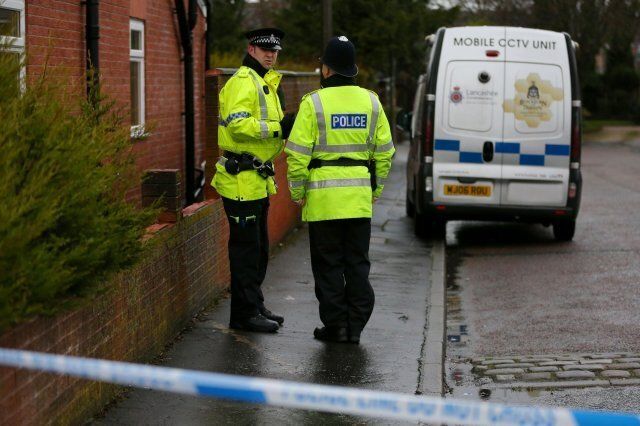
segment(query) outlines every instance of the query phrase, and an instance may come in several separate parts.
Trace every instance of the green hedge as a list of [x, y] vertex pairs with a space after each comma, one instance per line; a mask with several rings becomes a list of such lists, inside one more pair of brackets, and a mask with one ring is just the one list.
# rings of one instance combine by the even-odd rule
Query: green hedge
[[141, 238], [145, 228], [155, 218], [155, 211], [139, 208], [125, 201], [125, 191], [140, 184], [132, 153], [129, 129], [123, 125], [112, 104], [99, 96], [97, 90], [92, 93], [93, 102], [66, 94], [64, 88], [69, 79], [61, 78], [57, 69], [55, 79], [50, 78], [46, 66], [42, 75], [22, 88], [18, 77], [21, 64], [5, 52], [0, 59], [0, 330], [35, 315], [51, 314], [79, 303], [87, 303], [97, 292], [105, 289], [105, 282], [114, 273], [133, 264], [142, 252]]

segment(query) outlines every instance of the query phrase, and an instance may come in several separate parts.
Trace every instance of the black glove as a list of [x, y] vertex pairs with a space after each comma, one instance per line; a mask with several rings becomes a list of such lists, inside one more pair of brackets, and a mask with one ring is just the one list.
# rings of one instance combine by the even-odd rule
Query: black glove
[[287, 113], [280, 122], [281, 127], [282, 131], [282, 138], [286, 140], [289, 136], [295, 120], [296, 116], [295, 114], [291, 113]]

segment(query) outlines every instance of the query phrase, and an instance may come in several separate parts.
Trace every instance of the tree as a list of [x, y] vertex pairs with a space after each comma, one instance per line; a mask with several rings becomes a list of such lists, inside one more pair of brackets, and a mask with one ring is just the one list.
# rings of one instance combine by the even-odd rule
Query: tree
[[[537, 28], [569, 33], [574, 41], [579, 43], [577, 59], [583, 97], [583, 104], [589, 112], [602, 116], [624, 116], [634, 112], [638, 116], [638, 75], [634, 69], [630, 46], [637, 34], [640, 26], [640, 0], [510, 0], [506, 2], [495, 0], [464, 0], [459, 3], [462, 9], [463, 24], [476, 23], [479, 19], [485, 24], [519, 26]], [[607, 71], [604, 77], [597, 74], [595, 68], [595, 58], [602, 49], [606, 49], [607, 59]]]
[[[288, 6], [275, 12], [274, 17], [277, 26], [285, 32], [285, 39], [286, 47], [282, 53], [282, 56], [288, 57], [295, 56], [299, 62], [307, 63], [312, 70], [318, 66], [318, 59], [322, 51], [322, 2], [315, 0], [290, 0]], [[334, 16], [337, 14], [334, 6]]]
[[213, 50], [222, 53], [234, 53], [245, 48], [246, 41], [243, 36], [244, 30], [243, 23], [245, 8], [245, 0], [209, 0], [211, 5], [210, 10], [213, 15], [212, 20], [212, 28], [208, 28], [210, 39], [213, 43]]
[[616, 117], [631, 119], [640, 119], [640, 108], [638, 100], [638, 89], [640, 85], [640, 79], [635, 69], [631, 49], [631, 45], [637, 35], [640, 22], [640, 0], [612, 0], [608, 3], [607, 24], [607, 65], [604, 80], [607, 90], [603, 97], [600, 106], [609, 114]]
[[[360, 82], [370, 87], [374, 86], [379, 79], [391, 76], [394, 67], [415, 80], [418, 74], [424, 70], [424, 38], [441, 26], [450, 25], [456, 17], [458, 9], [431, 9], [429, 0], [352, 0], [333, 3], [334, 34], [346, 35], [355, 43], [358, 54], [358, 63], [362, 73]], [[322, 13], [321, 2], [314, 0], [290, 0], [288, 6], [276, 12], [275, 21], [285, 31], [287, 47], [284, 55], [293, 55], [312, 65], [319, 66], [317, 59], [322, 53]], [[412, 100], [414, 87], [410, 87], [407, 93], [400, 93], [399, 98]]]

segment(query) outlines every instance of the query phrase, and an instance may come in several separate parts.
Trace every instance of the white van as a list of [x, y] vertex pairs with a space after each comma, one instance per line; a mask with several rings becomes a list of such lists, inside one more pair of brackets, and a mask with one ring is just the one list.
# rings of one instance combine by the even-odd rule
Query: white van
[[555, 239], [567, 241], [573, 239], [581, 192], [580, 151], [581, 143], [581, 106], [574, 45], [568, 34], [534, 29], [505, 27], [460, 27], [442, 29], [427, 38], [430, 42], [426, 73], [420, 76], [411, 119], [411, 145], [407, 168], [407, 214], [414, 217], [416, 233], [423, 236], [433, 230], [442, 230], [448, 219], [511, 220], [552, 224]]

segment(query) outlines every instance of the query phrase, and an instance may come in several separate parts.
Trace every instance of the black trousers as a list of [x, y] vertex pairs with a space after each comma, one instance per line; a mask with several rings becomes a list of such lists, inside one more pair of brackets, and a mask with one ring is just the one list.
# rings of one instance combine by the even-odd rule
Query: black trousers
[[359, 334], [370, 318], [375, 302], [375, 295], [369, 280], [370, 263], [368, 254], [371, 229], [371, 220], [367, 218], [350, 219], [309, 222], [310, 247], [312, 268], [315, 281], [315, 290], [319, 305], [320, 318], [325, 326], [348, 327], [351, 334]]
[[258, 314], [260, 310], [264, 309], [264, 298], [260, 287], [265, 278], [266, 274], [269, 252], [269, 245], [267, 225], [269, 202], [268, 198], [252, 201], [239, 201], [223, 198], [223, 204], [229, 223], [230, 233], [228, 247], [231, 276], [231, 320], [239, 320], [249, 318]]

